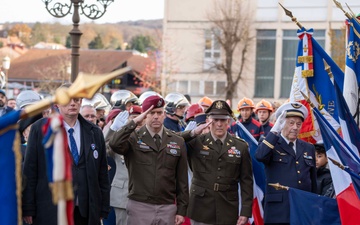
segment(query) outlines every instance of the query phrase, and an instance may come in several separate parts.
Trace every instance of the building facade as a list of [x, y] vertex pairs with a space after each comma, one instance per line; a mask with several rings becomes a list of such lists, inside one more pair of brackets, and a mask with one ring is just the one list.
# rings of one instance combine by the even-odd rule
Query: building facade
[[[242, 77], [237, 87], [237, 92], [233, 100], [233, 107], [244, 95], [257, 101], [263, 98], [270, 100], [286, 100], [289, 96], [294, 72], [298, 40], [296, 32], [298, 27], [284, 12], [278, 3], [280, 3], [290, 11], [306, 29], [313, 28], [314, 32], [313, 36], [330, 56], [332, 50], [329, 31], [334, 31], [336, 35], [340, 35], [341, 31], [345, 26], [344, 22], [346, 18], [342, 11], [336, 7], [332, 0], [305, 0], [301, 1], [289, 0], [243, 0], [248, 13], [247, 18], [251, 22], [250, 31], [252, 38], [246, 57], [246, 63]], [[172, 0], [165, 0], [163, 51], [162, 89], [164, 93], [175, 91], [190, 95], [194, 102], [205, 95], [211, 98], [225, 98], [226, 76], [209, 65], [212, 63], [224, 60], [224, 52], [210, 31], [214, 26], [210, 16], [218, 9], [213, 0], [199, 0], [195, 1], [187, 0], [180, 1]], [[353, 12], [360, 12], [360, 1], [356, 0], [345, 1]], [[218, 4], [236, 0], [214, 0]], [[236, 69], [236, 63], [240, 61], [236, 52], [234, 65]], [[349, 11], [343, 1], [344, 10]]]

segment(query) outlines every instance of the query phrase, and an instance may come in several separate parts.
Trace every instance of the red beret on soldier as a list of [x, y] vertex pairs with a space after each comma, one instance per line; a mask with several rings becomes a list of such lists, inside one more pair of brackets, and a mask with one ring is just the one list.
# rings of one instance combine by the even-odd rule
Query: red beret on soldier
[[142, 111], [144, 112], [150, 108], [151, 106], [155, 106], [152, 108], [160, 108], [164, 107], [165, 103], [164, 99], [162, 97], [155, 95], [157, 96], [150, 96], [143, 101], [142, 106]]

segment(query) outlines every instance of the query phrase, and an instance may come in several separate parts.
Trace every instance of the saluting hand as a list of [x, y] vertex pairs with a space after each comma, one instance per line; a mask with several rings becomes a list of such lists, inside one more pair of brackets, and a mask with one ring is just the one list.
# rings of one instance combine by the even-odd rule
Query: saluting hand
[[140, 115], [133, 119], [133, 120], [136, 124], [140, 124], [146, 117], [146, 115], [154, 108], [153, 104], [149, 109], [142, 113]]
[[202, 124], [198, 126], [194, 129], [191, 131], [191, 135], [193, 136], [200, 135], [204, 129], [208, 127], [212, 122], [211, 120], [210, 122], [203, 124]]
[[119, 113], [114, 120], [110, 127], [111, 130], [116, 131], [117, 131], [123, 127], [127, 122], [129, 116], [129, 112], [127, 111], [123, 111]]
[[280, 133], [283, 128], [284, 128], [286, 121], [286, 110], [284, 110], [276, 121], [274, 125], [271, 129], [270, 132], [279, 133]]

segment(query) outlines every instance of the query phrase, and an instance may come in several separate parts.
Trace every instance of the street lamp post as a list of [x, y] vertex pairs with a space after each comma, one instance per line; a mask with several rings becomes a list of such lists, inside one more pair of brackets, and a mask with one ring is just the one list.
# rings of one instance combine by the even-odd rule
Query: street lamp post
[[6, 96], [8, 93], [8, 71], [10, 68], [10, 57], [7, 56], [3, 58], [2, 67], [5, 72], [5, 82], [6, 92]]
[[69, 33], [71, 37], [71, 81], [73, 82], [76, 78], [79, 72], [79, 60], [80, 52], [79, 54], [80, 44], [80, 38], [82, 34], [78, 27], [79, 27], [80, 18], [79, 13], [79, 9], [81, 10], [81, 14], [86, 16], [88, 18], [93, 20], [98, 19], [104, 15], [107, 8], [114, 0], [95, 0], [103, 7], [100, 9], [97, 4], [85, 4], [85, 0], [70, 0], [70, 4], [57, 2], [50, 5], [53, 0], [42, 0], [45, 4], [47, 11], [53, 16], [57, 18], [61, 18], [71, 13], [72, 6], [74, 8], [73, 13], [72, 19], [73, 25], [73, 29]]

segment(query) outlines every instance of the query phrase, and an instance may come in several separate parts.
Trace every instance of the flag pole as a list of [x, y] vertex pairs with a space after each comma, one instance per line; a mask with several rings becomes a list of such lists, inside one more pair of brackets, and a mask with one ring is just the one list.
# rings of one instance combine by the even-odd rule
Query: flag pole
[[335, 0], [333, 0], [333, 1], [337, 7], [341, 10], [348, 19], [352, 19], [352, 17], [349, 13], [344, 10], [340, 2], [339, 2]]
[[273, 187], [277, 190], [289, 190], [289, 187], [288, 186], [284, 186], [278, 183], [268, 183], [268, 185]]
[[280, 3], [279, 4], [283, 9], [284, 10], [286, 15], [290, 17], [292, 21], [296, 23], [297, 26], [301, 29], [305, 29], [297, 19], [297, 18], [293, 16], [291, 11], [287, 9]]

